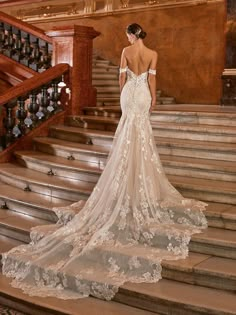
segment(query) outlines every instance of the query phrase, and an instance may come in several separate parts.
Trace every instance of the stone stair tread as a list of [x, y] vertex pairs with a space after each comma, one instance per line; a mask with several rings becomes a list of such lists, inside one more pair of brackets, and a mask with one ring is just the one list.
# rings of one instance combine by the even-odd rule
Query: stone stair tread
[[57, 130], [67, 132], [65, 131], [69, 132], [82, 133], [93, 136], [99, 136], [108, 138], [113, 139], [114, 133], [115, 132], [92, 129], [89, 129], [78, 127], [69, 126], [65, 125], [57, 125], [55, 126], [50, 126], [55, 130]]
[[[152, 301], [150, 304], [150, 308], [157, 309], [157, 305], [162, 305], [161, 301], [165, 301], [165, 305], [168, 305], [168, 309], [172, 309], [171, 305], [176, 305], [182, 308], [182, 310], [188, 310], [190, 315], [192, 310], [194, 314], [202, 314], [227, 315], [236, 315], [236, 299], [234, 293], [227, 292], [220, 290], [203, 287], [179, 282], [171, 280], [162, 279], [157, 283], [151, 284], [143, 283], [139, 284], [127, 283], [121, 288], [115, 300], [121, 300], [127, 303], [132, 299], [131, 303], [135, 303], [137, 307], [142, 306], [144, 300]], [[144, 303], [147, 305], [148, 302]]]
[[1, 183], [0, 186], [0, 199], [7, 201], [16, 201], [17, 199], [17, 202], [23, 205], [28, 205], [32, 206], [37, 207], [41, 210], [44, 209], [50, 210], [54, 207], [63, 207], [68, 205], [72, 203], [71, 202], [58, 198], [50, 196], [39, 194], [33, 191], [29, 192], [22, 191], [20, 188]]
[[84, 144], [80, 143], [72, 142], [70, 142], [60, 139], [48, 137], [38, 137], [34, 138], [34, 141], [37, 142], [51, 145], [55, 147], [62, 147], [69, 151], [76, 151], [93, 152], [102, 155], [106, 156], [109, 154], [109, 150], [106, 148], [101, 146]]
[[25, 151], [15, 151], [15, 155], [22, 157], [27, 160], [30, 160], [42, 164], [44, 163], [49, 164], [50, 167], [54, 167], [61, 168], [71, 169], [76, 171], [81, 170], [85, 171], [88, 173], [101, 173], [101, 172], [100, 168], [92, 163], [84, 162], [85, 161], [72, 160], [68, 160], [64, 158], [44, 153], [37, 151], [30, 151], [23, 150]]
[[[168, 110], [164, 107], [167, 107], [171, 105], [162, 105], [156, 107], [158, 108], [153, 110], [154, 113], [162, 115], [163, 114], [174, 116], [178, 115], [185, 116], [190, 116], [188, 115], [199, 117], [209, 117], [222, 118], [226, 118], [231, 120], [235, 120], [236, 118], [236, 112], [234, 113], [233, 113], [229, 111], [221, 112], [214, 110], [216, 111], [198, 111], [198, 109], [196, 108], [191, 108], [191, 106], [188, 110], [184, 111], [174, 109], [172, 110]], [[176, 108], [176, 105], [174, 105], [172, 106]]]
[[208, 206], [206, 209], [205, 214], [212, 217], [217, 217], [217, 218], [221, 217], [227, 219], [225, 218], [236, 220], [236, 206], [234, 205], [211, 202], [208, 202]]
[[187, 124], [171, 122], [172, 123], [166, 122], [156, 122], [152, 121], [152, 127], [159, 129], [167, 129], [178, 130], [196, 132], [203, 133], [207, 133], [226, 134], [236, 134], [236, 127], [232, 126], [225, 126], [211, 125], [203, 124], [205, 125], [191, 124]]
[[68, 116], [68, 118], [73, 118], [73, 121], [77, 121], [80, 122], [82, 120], [89, 121], [93, 121], [103, 123], [111, 123], [118, 124], [119, 122], [119, 118], [105, 117], [101, 116], [89, 115], [80, 115], [76, 116]]
[[163, 137], [154, 136], [157, 140], [157, 144], [168, 144], [180, 147], [186, 147], [201, 148], [207, 150], [210, 148], [213, 149], [217, 148], [217, 151], [230, 151], [236, 152], [236, 148], [235, 143], [228, 143], [213, 141], [189, 140], [191, 139], [177, 139], [179, 138], [174, 139]]
[[226, 171], [229, 172], [236, 173], [236, 166], [234, 162], [228, 161], [209, 159], [199, 158], [189, 157], [185, 157], [169, 155], [165, 155], [161, 154], [161, 159], [165, 165], [171, 164], [176, 166], [177, 167], [184, 167], [182, 166], [189, 167], [205, 169], [213, 171], [221, 171], [222, 173]]
[[168, 178], [173, 185], [177, 187], [185, 188], [189, 189], [191, 186], [191, 188], [200, 189], [206, 191], [210, 190], [211, 191], [219, 191], [219, 187], [221, 188], [221, 192], [224, 193], [235, 194], [236, 192], [236, 186], [235, 182], [224, 182], [224, 185], [222, 185], [222, 181], [216, 180], [197, 178], [175, 175], [168, 175]]
[[6, 297], [11, 301], [19, 301], [22, 305], [22, 303], [30, 309], [30, 307], [39, 309], [39, 312], [36, 314], [48, 314], [46, 310], [51, 311], [50, 315], [54, 312], [59, 315], [86, 315], [90, 314], [97, 315], [154, 315], [154, 313], [126, 305], [121, 304], [114, 301], [105, 301], [97, 299], [90, 297], [82, 299], [72, 300], [69, 301], [55, 298], [49, 297], [48, 298], [32, 297], [23, 293], [21, 290], [14, 288], [10, 285], [11, 279], [8, 278], [1, 274], [0, 275], [0, 295], [4, 295]]
[[[15, 247], [19, 245], [24, 244], [22, 242], [15, 239], [13, 239], [9, 237], [1, 235], [0, 236], [0, 257], [1, 255], [1, 254], [8, 251], [14, 247]], [[1, 256], [0, 258], [1, 260]]]
[[7, 210], [6, 210], [0, 213], [0, 226], [4, 226], [15, 230], [20, 230], [26, 233], [29, 233], [31, 228], [36, 226], [45, 225], [49, 224], [51, 222], [41, 219], [40, 219], [13, 211]]
[[46, 187], [57, 187], [63, 189], [71, 190], [76, 191], [80, 190], [86, 193], [90, 193], [94, 186], [93, 184], [83, 181], [74, 180], [72, 179], [69, 181], [63, 178], [54, 176], [50, 176], [46, 174], [41, 173], [12, 163], [2, 163], [0, 170], [0, 175], [2, 174], [16, 178], [24, 181], [29, 184], [33, 182], [33, 183], [37, 183]]
[[229, 230], [211, 227], [208, 227], [207, 229], [202, 232], [198, 234], [194, 234], [191, 239], [191, 241], [204, 243], [208, 243], [221, 246], [230, 247], [234, 250], [236, 250], [236, 231]]
[[159, 106], [159, 110], [164, 111], [180, 111], [181, 113], [184, 112], [192, 112], [192, 111], [196, 112], [200, 112], [219, 113], [229, 113], [236, 114], [236, 112], [235, 107], [231, 106], [208, 105], [206, 104], [184, 104], [178, 103], [180, 104], [173, 104], [163, 105]]

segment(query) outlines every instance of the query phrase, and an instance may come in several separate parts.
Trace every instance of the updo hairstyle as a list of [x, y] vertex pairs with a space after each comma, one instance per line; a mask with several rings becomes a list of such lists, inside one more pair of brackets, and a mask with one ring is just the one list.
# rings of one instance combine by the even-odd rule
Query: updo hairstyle
[[135, 35], [137, 39], [144, 39], [146, 36], [147, 35], [145, 31], [143, 31], [142, 27], [138, 24], [136, 23], [135, 23], [128, 25], [128, 26], [126, 30], [127, 34], [131, 34]]

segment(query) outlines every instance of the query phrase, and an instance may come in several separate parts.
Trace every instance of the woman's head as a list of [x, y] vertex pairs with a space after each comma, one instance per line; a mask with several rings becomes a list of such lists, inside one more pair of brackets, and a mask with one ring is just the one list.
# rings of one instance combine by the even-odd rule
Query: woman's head
[[146, 36], [147, 35], [145, 31], [144, 32], [142, 28], [139, 24], [135, 23], [131, 23], [133, 24], [128, 25], [126, 29], [126, 31], [127, 35], [131, 35], [137, 39], [144, 39]]

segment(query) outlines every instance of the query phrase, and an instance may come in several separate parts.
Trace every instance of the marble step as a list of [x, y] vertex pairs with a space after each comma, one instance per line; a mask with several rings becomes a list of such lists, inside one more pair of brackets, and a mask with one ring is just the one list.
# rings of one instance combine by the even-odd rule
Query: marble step
[[[236, 260], [229, 258], [214, 257], [212, 253], [210, 254], [206, 254], [190, 252], [189, 255], [186, 259], [176, 260], [164, 260], [162, 263], [163, 268], [162, 275], [163, 278], [182, 282], [192, 284], [218, 289], [230, 291], [235, 291], [236, 283]], [[23, 242], [27, 241], [26, 235], [28, 230], [28, 242], [30, 238], [30, 229], [38, 223], [37, 221], [29, 222], [23, 219], [19, 224], [19, 219], [15, 218], [11, 218], [11, 222], [7, 216], [5, 227], [5, 235], [15, 238], [17, 236], [19, 241]], [[145, 260], [146, 255], [142, 258], [143, 253], [134, 249], [131, 253], [129, 249], [110, 248], [104, 247], [109, 256], [111, 251], [117, 253], [120, 257], [124, 255], [124, 263], [129, 256], [135, 255]], [[227, 252], [229, 246], [221, 240], [224, 245], [225, 252]], [[218, 253], [218, 248], [215, 248], [214, 255]], [[207, 232], [211, 235], [211, 230]], [[212, 245], [209, 241], [209, 247]], [[214, 245], [214, 240], [211, 240]], [[2, 218], [0, 224], [2, 223]], [[14, 230], [14, 233], [11, 231]], [[205, 241], [207, 241], [206, 237]], [[3, 247], [7, 248], [7, 246]]]
[[114, 74], [118, 75], [119, 73], [119, 72], [118, 68], [105, 67], [103, 66], [101, 67], [94, 67], [92, 70], [92, 75], [97, 74], [104, 74], [108, 73], [110, 74]]
[[119, 86], [119, 83], [117, 75], [116, 77], [112, 77], [110, 74], [109, 76], [100, 78], [99, 76], [99, 78], [95, 78], [95, 76], [93, 76], [92, 83], [92, 85], [96, 87], [96, 88], [100, 87], [115, 86], [115, 87]]
[[[161, 154], [177, 156], [202, 158], [207, 159], [221, 160], [232, 161], [236, 161], [236, 147], [234, 143], [219, 142], [215, 141], [211, 141], [188, 139], [182, 139], [156, 136], [155, 138], [159, 153]], [[51, 128], [51, 135], [54, 135], [56, 137], [60, 137], [65, 140], [72, 141], [87, 143], [94, 143], [92, 144], [111, 146], [113, 138], [114, 133], [105, 131], [92, 130], [81, 128], [80, 129], [68, 127], [58, 126], [57, 129], [58, 133], [53, 129], [54, 127]], [[80, 136], [76, 136], [76, 134], [79, 130]], [[62, 133], [65, 128], [65, 134]], [[83, 135], [80, 135], [82, 131]]]
[[119, 292], [115, 296], [114, 300], [128, 305], [134, 305], [143, 309], [163, 314], [164, 315], [216, 315], [236, 315], [236, 301], [234, 293], [226, 292], [220, 290], [182, 283], [170, 280], [163, 279], [157, 283], [151, 284], [142, 283], [136, 284], [128, 283], [120, 288]]
[[105, 63], [99, 63], [99, 62], [95, 65], [94, 65], [93, 69], [94, 69], [98, 70], [99, 68], [102, 69], [109, 71], [110, 70], [116, 70], [118, 74], [119, 68], [118, 66], [117, 66]]
[[45, 220], [36, 218], [31, 216], [25, 215], [24, 214], [9, 210], [5, 210], [0, 212], [0, 234], [1, 236], [5, 236], [16, 240], [21, 242], [28, 243], [31, 241], [30, 235], [30, 231], [33, 227], [38, 226], [44, 226], [48, 224], [50, 224], [50, 222]]
[[[165, 108], [165, 106], [157, 106], [153, 111], [150, 118], [152, 122], [169, 122], [191, 124], [207, 125], [228, 126], [236, 126], [236, 114], [227, 112], [226, 113], [222, 112], [205, 112], [189, 111], [185, 112], [181, 111], [166, 111], [163, 107]], [[112, 117], [120, 117], [121, 113], [121, 109], [119, 105], [118, 106], [86, 107], [83, 109], [85, 114], [90, 115]]]
[[33, 170], [46, 174], [50, 173], [54, 176], [88, 182], [96, 183], [102, 172], [100, 168], [92, 163], [74, 160], [72, 159], [66, 159], [52, 155], [47, 154], [37, 151], [28, 151], [16, 151], [14, 154], [19, 164]]
[[216, 180], [205, 179], [199, 178], [192, 178], [184, 176], [168, 175], [168, 178], [174, 187], [182, 193], [184, 197], [192, 198], [209, 202], [216, 202], [229, 204], [236, 205], [236, 187], [235, 182], [224, 182]]
[[25, 314], [38, 315], [85, 315], [89, 314], [98, 315], [151, 315], [158, 314], [155, 312], [151, 312], [133, 307], [120, 303], [113, 301], [103, 301], [99, 299], [95, 299], [91, 297], [82, 299], [72, 300], [64, 300], [50, 297], [50, 298], [31, 297], [31, 296], [24, 294], [21, 290], [14, 288], [10, 285], [11, 279], [7, 278], [0, 273], [0, 303], [25, 313]]
[[[210, 315], [208, 314], [221, 315], [236, 315], [236, 305], [235, 294], [223, 290], [205, 287], [199, 285], [164, 279], [163, 279], [158, 282], [153, 284], [143, 283], [140, 284], [128, 283], [120, 287], [119, 291], [114, 298], [114, 301], [127, 305], [139, 308], [159, 314], [184, 314], [188, 315], [199, 314]], [[215, 266], [212, 272], [213, 277], [220, 281], [219, 270], [222, 275], [222, 261], [218, 261], [211, 257], [204, 260], [203, 257], [194, 256], [191, 263], [186, 261], [180, 269], [185, 270], [194, 269], [194, 260], [198, 267], [196, 267], [196, 272], [203, 276], [205, 271], [209, 274], [209, 260], [213, 260], [215, 261], [210, 264]], [[9, 286], [9, 279], [1, 275], [0, 278], [0, 290], [6, 294], [6, 291], [11, 290], [15, 290], [18, 297], [21, 297], [22, 292], [18, 290], [14, 289]], [[95, 275], [90, 275], [88, 279], [84, 279], [90, 282], [102, 282], [102, 273], [98, 271]], [[228, 264], [225, 261], [225, 270], [227, 266], [234, 270], [235, 268], [230, 260], [227, 260]], [[78, 312], [78, 303], [89, 299], [76, 300]], [[234, 280], [229, 270], [226, 270], [225, 275], [230, 274], [234, 282]], [[23, 295], [27, 300], [31, 297]], [[41, 299], [37, 297], [38, 304]], [[60, 305], [61, 300], [57, 300]], [[93, 299], [92, 300], [97, 301], [97, 299]], [[104, 302], [108, 304], [111, 302]], [[74, 301], [70, 301], [70, 304]], [[133, 314], [139, 314], [138, 312]]]
[[[51, 155], [36, 151], [17, 151], [15, 154], [18, 163], [30, 169], [41, 172], [45, 174], [51, 173], [52, 175], [96, 183], [100, 175], [104, 165], [95, 165], [94, 163], [82, 161], [67, 159]], [[201, 178], [224, 181], [236, 181], [236, 167], [233, 162], [193, 158], [175, 157], [167, 155], [161, 155], [161, 158], [166, 174], [174, 175], [187, 176], [197, 178]], [[70, 156], [68, 152], [66, 156]]]
[[107, 97], [108, 98], [102, 98], [104, 97], [100, 98], [98, 95], [97, 97], [97, 106], [101, 106], [105, 107], [106, 106], [120, 106], [120, 99], [119, 97], [115, 98], [111, 98]]
[[162, 154], [174, 156], [191, 157], [202, 159], [230, 161], [236, 162], [236, 147], [234, 143], [227, 143], [223, 142], [199, 140], [183, 139], [172, 138], [166, 137], [160, 137], [156, 136], [155, 138], [159, 153]]
[[[219, 126], [209, 125], [187, 124], [155, 122], [151, 121], [152, 125], [153, 131], [154, 136], [163, 137], [170, 137], [180, 139], [203, 140], [208, 141], [212, 141], [232, 143], [236, 143], [236, 127], [232, 126]], [[119, 119], [115, 118], [96, 116], [81, 115], [79, 116], [69, 117], [67, 121], [68, 121], [75, 126], [77, 121], [78, 122], [77, 126], [88, 128], [90, 129], [111, 130], [115, 131], [116, 127], [119, 122]]]
[[35, 149], [39, 151], [68, 159], [83, 161], [95, 164], [101, 169], [103, 169], [105, 165], [109, 152], [109, 148], [104, 147], [100, 146], [84, 144], [77, 142], [69, 142], [65, 140], [47, 137], [35, 137], [34, 140], [34, 145]]
[[0, 271], [2, 267], [1, 257], [2, 258], [3, 253], [8, 251], [12, 249], [12, 248], [22, 244], [24, 243], [20, 241], [6, 236], [0, 234]]
[[50, 196], [41, 194], [31, 191], [24, 191], [20, 188], [1, 183], [0, 186], [0, 207], [2, 212], [9, 209], [9, 210], [48, 221], [53, 222], [58, 222], [58, 218], [55, 213], [52, 209], [54, 207], [64, 207], [70, 205], [72, 201], [68, 201]]
[[190, 246], [190, 250], [194, 252], [221, 257], [229, 258], [232, 259], [236, 259], [236, 231], [229, 230], [217, 228], [210, 227], [201, 233], [193, 235], [191, 239]]
[[223, 185], [223, 181], [236, 182], [236, 166], [234, 162], [228, 161], [222, 161], [210, 159], [197, 158], [193, 157], [183, 157], [167, 155], [161, 155], [161, 158], [166, 174], [171, 175], [177, 175], [189, 177], [206, 179], [222, 181]]
[[158, 111], [154, 110], [151, 116], [151, 121], [153, 122], [178, 123], [183, 124], [206, 125], [229, 126], [236, 126], [236, 113], [224, 112], [207, 112], [195, 111], [197, 112], [189, 111], [184, 112], [182, 111], [165, 111], [165, 106], [156, 107]]
[[91, 192], [94, 186], [94, 183], [89, 183], [85, 181], [81, 181], [54, 176], [47, 175], [21, 166], [16, 164], [10, 163], [2, 163], [0, 170], [0, 179], [3, 183], [8, 184], [21, 189], [24, 191], [28, 191], [28, 190], [48, 196], [64, 199], [72, 202], [77, 201], [81, 199], [87, 199]]
[[53, 138], [64, 140], [72, 142], [78, 142], [84, 144], [92, 144], [97, 146], [101, 146], [105, 147], [110, 148], [112, 144], [114, 133], [115, 132], [108, 131], [104, 131], [88, 129], [76, 127], [61, 125], [55, 125], [50, 127], [49, 132], [49, 136]]
[[96, 87], [97, 91], [97, 95], [100, 95], [102, 93], [116, 93], [120, 94], [120, 90], [119, 86], [107, 85], [109, 86]]
[[209, 125], [185, 124], [171, 123], [155, 122], [157, 123], [152, 122], [153, 133], [159, 137], [169, 137], [177, 139], [187, 139], [196, 140], [213, 141], [231, 143], [236, 143], [236, 127], [232, 126], [215, 126]]

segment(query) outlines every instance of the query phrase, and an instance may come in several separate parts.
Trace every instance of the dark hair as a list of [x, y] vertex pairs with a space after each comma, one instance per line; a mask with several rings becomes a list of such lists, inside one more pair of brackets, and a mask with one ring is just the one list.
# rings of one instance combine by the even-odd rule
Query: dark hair
[[138, 24], [137, 23], [133, 23], [133, 24], [128, 25], [126, 29], [126, 32], [129, 34], [134, 34], [138, 40], [138, 38], [144, 39], [146, 36], [147, 35], [145, 31], [143, 31], [142, 27]]

